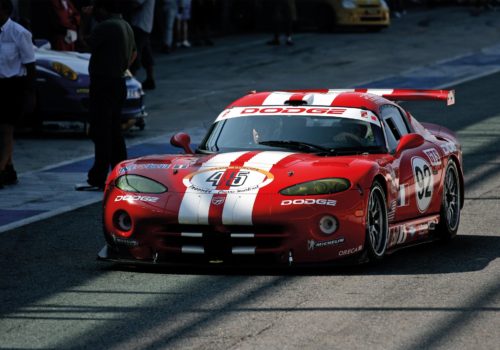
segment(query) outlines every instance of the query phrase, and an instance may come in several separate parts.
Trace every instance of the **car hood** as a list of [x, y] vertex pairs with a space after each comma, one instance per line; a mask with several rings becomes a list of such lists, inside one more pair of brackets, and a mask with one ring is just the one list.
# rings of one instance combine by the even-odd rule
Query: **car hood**
[[77, 73], [80, 74], [84, 74], [88, 75], [88, 69], [90, 54], [85, 53], [71, 52], [61, 52], [52, 50], [42, 49], [36, 49], [35, 54], [36, 61], [58, 62], [62, 63], [69, 67]]
[[153, 179], [167, 186], [169, 192], [177, 192], [182, 193], [189, 191], [209, 194], [226, 192], [243, 194], [259, 192], [275, 194], [284, 188], [297, 184], [318, 179], [337, 177], [348, 179], [354, 185], [368, 172], [376, 165], [377, 157], [373, 155], [351, 156], [332, 156], [326, 157], [313, 154], [285, 152], [264, 151], [266, 152], [236, 152], [213, 155], [181, 155], [149, 156], [123, 162], [115, 168], [110, 179], [126, 174], [134, 174]]

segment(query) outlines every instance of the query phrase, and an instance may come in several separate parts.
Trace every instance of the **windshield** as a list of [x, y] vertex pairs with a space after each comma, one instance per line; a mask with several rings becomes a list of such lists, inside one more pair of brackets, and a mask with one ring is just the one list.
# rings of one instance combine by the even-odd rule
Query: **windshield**
[[269, 115], [252, 115], [220, 120], [213, 124], [206, 137], [200, 145], [198, 150], [202, 152], [228, 152], [233, 151], [291, 149], [295, 151], [317, 153], [327, 152], [339, 154], [346, 153], [385, 153], [386, 149], [383, 133], [378, 123], [377, 124], [363, 120], [329, 116]]

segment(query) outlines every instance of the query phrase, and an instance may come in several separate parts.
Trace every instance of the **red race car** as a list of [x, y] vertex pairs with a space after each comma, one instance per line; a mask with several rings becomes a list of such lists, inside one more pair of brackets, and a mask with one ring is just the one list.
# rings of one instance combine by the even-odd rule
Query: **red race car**
[[104, 196], [104, 233], [107, 244], [98, 254], [100, 259], [123, 262], [170, 263], [219, 263], [284, 264], [321, 263], [350, 258], [359, 261], [376, 260], [400, 248], [436, 239], [450, 239], [455, 236], [459, 225], [464, 189], [461, 148], [453, 132], [437, 125], [420, 123], [409, 113], [392, 101], [441, 100], [450, 105], [454, 103], [454, 92], [442, 90], [399, 90], [355, 89], [349, 90], [317, 90], [250, 93], [229, 105], [217, 118], [195, 151], [191, 150], [189, 136], [182, 133], [172, 136], [171, 144], [184, 149], [186, 154], [148, 156], [123, 162], [114, 169], [108, 178]]

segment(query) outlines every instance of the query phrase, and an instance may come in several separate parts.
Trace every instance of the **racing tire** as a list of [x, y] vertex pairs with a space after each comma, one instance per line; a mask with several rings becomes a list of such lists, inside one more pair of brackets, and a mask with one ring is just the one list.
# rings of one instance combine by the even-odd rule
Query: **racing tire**
[[457, 167], [454, 161], [450, 160], [447, 166], [443, 182], [442, 200], [441, 204], [439, 224], [436, 227], [435, 233], [437, 237], [445, 241], [448, 241], [455, 237], [458, 230], [460, 219], [460, 211], [461, 195], [460, 179]]
[[374, 261], [381, 260], [385, 255], [389, 239], [389, 230], [385, 192], [379, 182], [374, 182], [370, 190], [367, 209], [366, 228], [365, 251], [369, 260]]

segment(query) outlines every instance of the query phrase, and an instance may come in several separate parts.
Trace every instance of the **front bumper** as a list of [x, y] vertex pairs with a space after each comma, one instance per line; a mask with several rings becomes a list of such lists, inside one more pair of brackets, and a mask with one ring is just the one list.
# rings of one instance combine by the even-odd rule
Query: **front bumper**
[[[123, 201], [115, 202], [116, 194], [106, 195], [104, 222], [104, 234], [108, 243], [108, 252], [100, 258], [113, 261], [128, 260], [152, 263], [197, 264], [217, 263], [236, 264], [288, 265], [300, 263], [323, 263], [355, 256], [363, 250], [365, 239], [365, 202], [356, 189], [335, 196], [338, 206], [332, 207], [312, 205], [282, 206], [283, 196], [271, 196], [267, 201], [268, 205], [254, 210], [253, 225], [225, 225], [214, 222], [205, 225], [193, 224], [179, 224], [176, 211], [167, 208], [180, 200], [181, 195], [173, 193], [165, 194], [159, 202], [154, 204], [141, 202]], [[318, 222], [326, 216], [334, 216], [340, 225], [337, 231], [329, 235], [322, 233]], [[124, 211], [130, 214], [132, 225], [130, 232], [124, 233], [117, 229], [115, 214]]]

